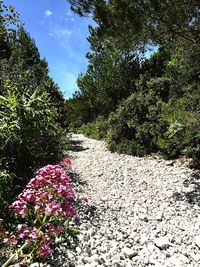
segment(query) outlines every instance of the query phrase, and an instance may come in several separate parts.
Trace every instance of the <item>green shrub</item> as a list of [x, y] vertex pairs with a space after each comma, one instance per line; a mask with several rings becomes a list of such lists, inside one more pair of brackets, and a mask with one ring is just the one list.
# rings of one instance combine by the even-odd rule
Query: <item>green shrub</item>
[[[4, 96], [0, 95], [0, 179], [0, 199], [3, 199], [5, 208], [9, 203], [18, 194], [37, 168], [46, 164], [57, 162], [58, 158], [61, 158], [64, 147], [63, 131], [56, 121], [57, 116], [57, 112], [49, 100], [49, 94], [38, 88], [34, 92], [26, 85], [20, 87], [16, 84], [6, 81], [3, 85]], [[6, 219], [1, 209], [1, 218]]]
[[91, 123], [84, 124], [78, 129], [78, 133], [81, 133], [87, 136], [88, 137], [93, 138], [98, 140], [103, 139], [106, 137], [107, 131], [107, 121], [102, 117], [98, 117], [95, 122], [91, 122]]
[[157, 151], [157, 147], [156, 143], [158, 134], [157, 133], [162, 130], [163, 125], [158, 123], [159, 116], [161, 107], [161, 101], [154, 91], [150, 91], [145, 94], [141, 92], [139, 93], [134, 93], [119, 106], [115, 113], [111, 113], [108, 120], [109, 128], [107, 138], [108, 147], [113, 151], [117, 151], [121, 153], [126, 153], [134, 155], [141, 156], [153, 152]]
[[108, 146], [111, 151], [116, 151], [133, 155], [141, 156], [155, 152], [160, 152], [168, 158], [174, 158], [183, 155], [191, 157], [197, 162], [199, 162], [200, 154], [200, 139], [199, 135], [200, 129], [200, 87], [196, 84], [181, 88], [179, 91], [186, 92], [178, 98], [175, 93], [177, 87], [176, 83], [174, 88], [171, 80], [166, 78], [154, 78], [145, 83], [138, 83], [138, 91], [134, 93], [122, 103], [117, 109], [115, 113], [111, 113], [108, 120], [108, 129], [107, 140]]
[[198, 87], [196, 93], [187, 92], [183, 97], [176, 100], [172, 99], [167, 103], [163, 104], [161, 118], [167, 125], [165, 133], [159, 135], [158, 142], [158, 147], [163, 153], [169, 157], [176, 157], [180, 155], [185, 155], [194, 158], [194, 159], [199, 158], [200, 152], [199, 132], [200, 130], [200, 118], [199, 105], [196, 103], [200, 103], [200, 93]]
[[10, 212], [9, 207], [9, 203], [11, 203], [13, 199], [13, 190], [15, 187], [15, 191], [17, 186], [14, 181], [15, 181], [16, 176], [12, 173], [10, 173], [4, 169], [0, 165], [0, 214], [1, 212], [0, 218], [3, 219], [4, 219], [4, 226], [8, 227], [10, 223], [14, 220], [14, 215]]

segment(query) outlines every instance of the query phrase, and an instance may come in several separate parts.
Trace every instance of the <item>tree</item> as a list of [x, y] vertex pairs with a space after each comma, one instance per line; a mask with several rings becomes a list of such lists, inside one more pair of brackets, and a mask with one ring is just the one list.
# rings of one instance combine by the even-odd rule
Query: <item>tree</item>
[[88, 58], [89, 62], [86, 74], [79, 75], [77, 82], [80, 90], [83, 96], [88, 100], [88, 104], [91, 108], [94, 120], [99, 114], [106, 117], [110, 112], [114, 110], [119, 103], [133, 92], [135, 87], [135, 80], [139, 77], [140, 69], [140, 63], [138, 58], [136, 54], [131, 52], [121, 51], [110, 41], [99, 38], [94, 28], [90, 27], [90, 36], [88, 39], [92, 52], [88, 53], [86, 57]]
[[8, 6], [3, 3], [3, 0], [0, 0], [0, 38], [1, 42], [4, 38], [5, 41], [5, 38], [9, 33], [13, 31], [13, 30], [12, 26], [16, 25], [20, 22], [19, 19], [19, 15], [15, 10], [13, 6]]
[[[7, 45], [10, 51], [9, 55], [4, 63], [0, 65], [2, 73], [4, 76], [12, 80], [20, 82], [29, 77], [30, 84], [34, 87], [40, 85], [42, 80], [47, 76], [48, 72], [48, 65], [45, 59], [40, 59], [40, 55], [37, 47], [34, 41], [22, 26], [16, 31], [13, 31], [8, 38]], [[6, 70], [4, 72], [2, 68]], [[7, 67], [8, 71], [6, 71]]]
[[[10, 34], [5, 43], [6, 45], [6, 51], [7, 56], [3, 56], [2, 59], [0, 57], [0, 71], [1, 75], [0, 82], [8, 79], [11, 81], [20, 85], [24, 88], [24, 84], [27, 84], [28, 91], [33, 93], [39, 86], [41, 88], [50, 95], [50, 102], [55, 106], [58, 111], [58, 117], [57, 121], [61, 123], [64, 127], [65, 123], [65, 119], [64, 110], [65, 102], [62, 94], [59, 88], [49, 76], [48, 73], [48, 64], [46, 59], [40, 59], [40, 54], [35, 42], [22, 26], [16, 31], [14, 31]], [[4, 95], [3, 90], [3, 86], [0, 93]]]
[[92, 14], [93, 18], [98, 26], [98, 34], [101, 35], [111, 36], [116, 40], [118, 44], [124, 48], [144, 48], [146, 44], [152, 43], [155, 44], [162, 44], [163, 42], [175, 40], [183, 40], [193, 45], [198, 46], [200, 39], [199, 17], [200, 5], [197, 0], [167, 0], [163, 1], [159, 0], [111, 0], [100, 0], [93, 0], [95, 1], [87, 0], [82, 1], [74, 0], [69, 0], [74, 11], [83, 16], [86, 16]]
[[[79, 76], [78, 83], [81, 95], [86, 102], [81, 103], [87, 105], [92, 115], [88, 117], [88, 122], [95, 121], [80, 128], [91, 136], [95, 136], [96, 119], [99, 115], [103, 115], [103, 125], [108, 125], [107, 142], [111, 150], [140, 156], [154, 152], [161, 152], [168, 157], [175, 157], [181, 155], [188, 155], [198, 160], [200, 154], [199, 139], [199, 122], [200, 114], [199, 107], [200, 51], [199, 47], [200, 39], [199, 15], [200, 11], [200, 2], [193, 0], [133, 0], [69, 0], [73, 11], [82, 16], [92, 16], [96, 24], [95, 28], [90, 27], [90, 35], [88, 39], [92, 51], [86, 55], [89, 61], [87, 72]], [[149, 59], [145, 58], [145, 51], [152, 46], [158, 49]], [[108, 123], [104, 122], [108, 117]]]

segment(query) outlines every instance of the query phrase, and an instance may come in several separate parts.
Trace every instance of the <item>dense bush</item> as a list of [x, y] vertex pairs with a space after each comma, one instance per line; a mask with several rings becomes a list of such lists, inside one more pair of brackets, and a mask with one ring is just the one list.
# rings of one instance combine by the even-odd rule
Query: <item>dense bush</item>
[[[200, 116], [199, 109], [200, 97], [199, 87], [196, 87], [196, 94], [190, 92], [195, 88], [189, 88], [182, 98], [170, 98], [169, 101], [165, 102], [165, 96], [162, 100], [160, 95], [157, 94], [157, 90], [150, 89], [145, 93], [138, 92], [133, 94], [119, 106], [115, 113], [111, 113], [108, 121], [109, 127], [107, 138], [108, 147], [113, 151], [141, 156], [155, 152], [162, 152], [167, 158], [174, 158], [180, 155], [185, 155], [193, 158], [197, 161], [200, 157], [199, 135], [200, 127]], [[149, 86], [152, 82], [146, 84]], [[152, 85], [156, 85], [154, 81]]]
[[0, 130], [0, 182], [0, 197], [3, 210], [1, 210], [1, 218], [6, 219], [8, 215], [7, 212], [7, 205], [12, 201], [14, 197], [24, 185], [27, 181], [27, 178], [32, 176], [36, 168], [40, 167], [48, 162], [51, 163], [55, 162], [61, 155], [64, 148], [63, 134], [63, 130], [55, 121], [57, 117], [57, 112], [54, 106], [49, 101], [49, 94], [43, 90], [38, 88], [33, 93], [26, 84], [19, 86], [9, 81], [6, 81], [1, 87], [5, 94], [0, 96]]
[[100, 117], [98, 117], [95, 122], [87, 123], [88, 124], [84, 124], [76, 131], [79, 133], [81, 133], [87, 136], [88, 137], [93, 138], [98, 140], [106, 138], [108, 124], [106, 120], [104, 118]]
[[[158, 147], [163, 153], [169, 157], [176, 157], [179, 155], [185, 155], [196, 159], [200, 158], [200, 145], [199, 141], [200, 121], [199, 102], [200, 104], [200, 87], [195, 88], [196, 93], [192, 93], [189, 89], [187, 93], [185, 93], [183, 97], [178, 99], [172, 99], [167, 103], [163, 104], [161, 117], [162, 121], [166, 122], [167, 127], [165, 132], [159, 136], [158, 141]], [[194, 90], [194, 88], [191, 89]]]
[[141, 156], [153, 152], [157, 151], [157, 145], [156, 143], [159, 131], [161, 133], [166, 126], [161, 122], [159, 122], [159, 116], [162, 103], [160, 99], [154, 91], [150, 90], [149, 92], [145, 93], [142, 92], [133, 94], [121, 104], [115, 113], [111, 113], [108, 121], [109, 127], [107, 138], [108, 147], [113, 151], [117, 151], [121, 153], [126, 153], [134, 155]]
[[[200, 157], [199, 127], [200, 115], [199, 83], [200, 79], [199, 10], [191, 1], [121, 1], [98, 1], [91, 3], [93, 1], [76, 1], [70, 0], [72, 10], [82, 16], [91, 15], [96, 25], [89, 28], [90, 35], [88, 39], [90, 46], [90, 51], [86, 56], [88, 60], [88, 67], [85, 74], [81, 74], [78, 79], [79, 97], [74, 97], [69, 101], [73, 108], [80, 111], [69, 121], [74, 125], [83, 125], [80, 130], [91, 137], [98, 136], [95, 119], [100, 115], [108, 119], [107, 143], [111, 150], [140, 156], [154, 152], [161, 152], [167, 157], [175, 158], [184, 155], [189, 156], [198, 161]], [[119, 3], [123, 3], [123, 8]]]

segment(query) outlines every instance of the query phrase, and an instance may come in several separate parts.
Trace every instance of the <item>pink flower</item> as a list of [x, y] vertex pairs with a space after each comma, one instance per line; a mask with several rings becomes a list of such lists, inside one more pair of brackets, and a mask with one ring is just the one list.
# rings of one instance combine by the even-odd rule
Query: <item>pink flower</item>
[[50, 242], [51, 243], [49, 238], [46, 238], [45, 235], [42, 239], [41, 243], [40, 244], [41, 246], [39, 252], [38, 250], [38, 255], [43, 258], [47, 257], [49, 255], [53, 252], [53, 250], [50, 246]]
[[65, 167], [70, 167], [71, 165], [71, 159], [69, 158], [65, 158], [60, 162], [60, 166], [61, 165]]
[[33, 229], [29, 235], [28, 234], [29, 238], [30, 238], [34, 240], [37, 240], [38, 238], [37, 230], [35, 228], [34, 231]]
[[3, 242], [3, 243], [7, 244], [5, 243], [10, 243], [14, 245], [17, 245], [18, 241], [16, 237], [12, 232], [9, 237], [4, 239]]
[[45, 179], [44, 178], [42, 175], [35, 175], [37, 176], [29, 181], [31, 182], [29, 182], [27, 187], [34, 188], [42, 187], [43, 186], [48, 184], [47, 180]]
[[49, 227], [49, 231], [50, 235], [58, 235], [64, 231], [64, 227], [62, 226], [50, 225]]
[[53, 201], [52, 205], [52, 209], [55, 210], [62, 208], [61, 207], [61, 203], [58, 201]]
[[82, 200], [84, 203], [88, 203], [89, 201], [90, 200], [86, 197], [83, 197]]
[[42, 246], [39, 251], [38, 254], [41, 258], [45, 258], [53, 252], [53, 248], [52, 250], [49, 245], [46, 244], [42, 245]]
[[65, 217], [72, 217], [76, 216], [76, 211], [74, 207], [70, 204], [66, 204], [63, 208], [63, 211], [62, 216]]
[[28, 236], [30, 232], [29, 230], [22, 230], [19, 234], [20, 238], [23, 238]]
[[23, 224], [19, 224], [17, 227], [18, 232], [19, 231], [22, 231], [24, 229], [25, 225]]
[[9, 238], [4, 238], [3, 240], [3, 244], [4, 242], [5, 244], [9, 242]]
[[[46, 257], [54, 251], [51, 247], [51, 243], [55, 240], [55, 236], [57, 236], [64, 232], [65, 228], [59, 224], [64, 223], [65, 217], [70, 218], [76, 216], [76, 210], [73, 205], [73, 201], [75, 196], [72, 186], [70, 178], [64, 169], [59, 165], [48, 165], [38, 170], [35, 177], [31, 180], [15, 202], [12, 203], [11, 207], [15, 213], [25, 218], [25, 224], [19, 224], [17, 228], [16, 236], [12, 233], [8, 234], [3, 242], [15, 245], [17, 245], [19, 241], [27, 244], [37, 242], [38, 248], [37, 252], [39, 257]], [[71, 160], [67, 158], [62, 161], [62, 166], [69, 167], [71, 164]], [[88, 202], [88, 198], [84, 198], [84, 202]]]
[[25, 190], [17, 197], [22, 199], [26, 202], [34, 202], [35, 198], [35, 194], [34, 193], [36, 192], [30, 189], [27, 189]]
[[45, 215], [50, 216], [52, 212], [52, 208], [48, 205], [46, 205], [45, 211]]
[[18, 241], [17, 239], [13, 239], [12, 242], [13, 245], [17, 245]]
[[60, 179], [65, 181], [65, 183], [71, 183], [71, 179], [66, 173], [62, 173], [64, 174], [61, 174]]
[[20, 199], [18, 200], [11, 204], [13, 205], [9, 206], [13, 209], [16, 214], [25, 215], [29, 214], [28, 213], [27, 202], [22, 199]]

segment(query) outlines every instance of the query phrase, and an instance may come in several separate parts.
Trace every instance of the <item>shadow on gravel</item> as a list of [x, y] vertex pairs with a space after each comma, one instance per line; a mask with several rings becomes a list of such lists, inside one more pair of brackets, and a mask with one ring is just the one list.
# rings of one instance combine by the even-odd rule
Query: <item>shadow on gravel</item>
[[87, 150], [89, 148], [85, 148], [81, 146], [71, 146], [67, 149], [74, 152], [78, 152]]
[[70, 143], [75, 146], [77, 145], [81, 145], [83, 142], [84, 141], [78, 140], [70, 140]]
[[[78, 225], [80, 225], [82, 221], [83, 222], [90, 220], [91, 222], [94, 221], [98, 221], [99, 219], [99, 213], [97, 207], [84, 202], [81, 198], [80, 200], [76, 202], [76, 205], [78, 213], [80, 216], [80, 218], [77, 217], [75, 220], [75, 224]], [[77, 188], [78, 193], [79, 193], [85, 197], [88, 197], [86, 196], [85, 195], [86, 188], [88, 185], [88, 183], [82, 179], [79, 175], [73, 172], [69, 172], [69, 174], [75, 187], [76, 188]], [[90, 200], [89, 201], [90, 203]]]
[[88, 149], [89, 148], [85, 148], [81, 145], [83, 142], [79, 140], [70, 140], [70, 142], [68, 150], [72, 151], [77, 152], [83, 151]]
[[81, 187], [86, 186], [89, 184], [84, 180], [77, 174], [73, 172], [69, 171], [68, 171], [70, 178], [71, 176], [72, 181], [75, 186], [75, 187], [79, 187], [79, 192], [82, 191], [80, 192], [86, 191]]
[[75, 225], [80, 226], [83, 222], [87, 222], [89, 221], [92, 223], [90, 224], [96, 225], [99, 219], [99, 214], [98, 210], [96, 206], [87, 204], [79, 203], [77, 206], [77, 210], [79, 215], [80, 213], [80, 217], [76, 217], [74, 221]]
[[199, 206], [200, 206], [200, 173], [196, 173], [198, 172], [194, 173], [193, 173], [190, 178], [185, 180], [183, 183], [184, 186], [187, 187], [191, 186], [191, 184], [193, 188], [194, 189], [188, 192], [182, 192], [180, 193], [176, 192], [173, 194], [173, 198], [174, 196], [175, 200], [179, 200], [186, 201], [190, 204], [194, 205], [195, 204]]

